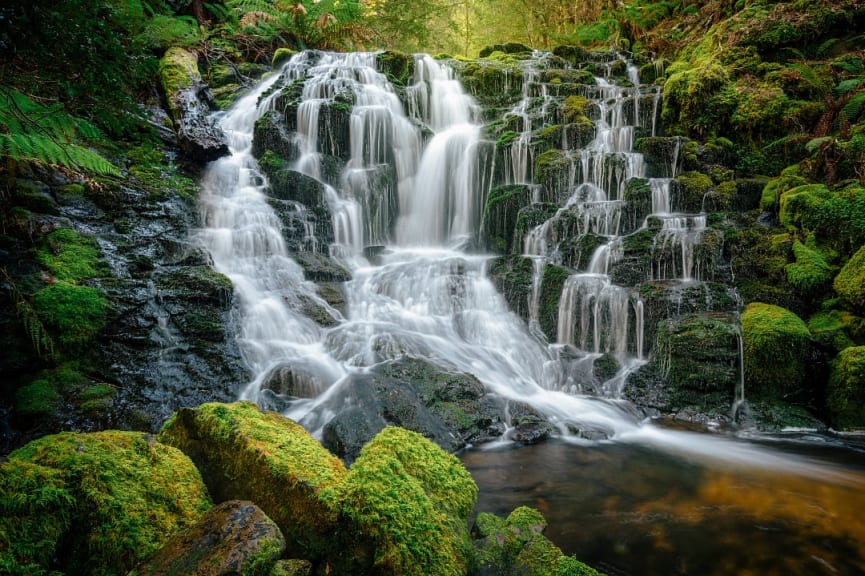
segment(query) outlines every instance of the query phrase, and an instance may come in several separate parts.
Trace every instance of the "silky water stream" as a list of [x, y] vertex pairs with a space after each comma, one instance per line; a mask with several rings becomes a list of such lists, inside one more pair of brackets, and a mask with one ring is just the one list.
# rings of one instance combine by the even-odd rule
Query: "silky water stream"
[[[210, 164], [202, 180], [202, 228], [195, 233], [213, 257], [215, 268], [232, 279], [237, 297], [238, 340], [253, 377], [240, 396], [262, 403], [264, 378], [285, 366], [305, 375], [308, 398], [293, 400], [283, 412], [315, 433], [346, 403], [340, 392], [347, 375], [403, 355], [420, 357], [444, 369], [474, 374], [492, 395], [529, 403], [558, 427], [559, 438], [537, 446], [515, 448], [507, 443], [469, 449], [461, 457], [481, 487], [477, 510], [505, 513], [522, 503], [540, 508], [550, 521], [549, 536], [565, 550], [613, 574], [865, 574], [865, 495], [861, 453], [851, 444], [779, 441], [772, 444], [664, 428], [642, 420], [632, 405], [616, 398], [627, 371], [645, 362], [640, 299], [609, 281], [605, 265], [616, 257], [622, 187], [627, 178], [642, 175], [641, 156], [631, 151], [634, 130], [621, 119], [622, 102], [640, 97], [639, 88], [618, 88], [599, 79], [595, 97], [601, 110], [596, 139], [580, 153], [582, 181], [573, 181], [571, 198], [563, 204], [583, 214], [586, 229], [608, 238], [585, 271], [575, 272], [564, 285], [558, 342], [549, 344], [511, 311], [485, 274], [486, 256], [470, 252], [491, 180], [479, 109], [446, 66], [425, 56], [416, 56], [414, 77], [402, 100], [375, 66], [376, 54], [299, 53], [220, 118], [232, 155]], [[344, 284], [347, 309], [340, 314], [319, 296], [285, 243], [283, 224], [267, 201], [268, 182], [252, 154], [254, 121], [272, 107], [280, 85], [302, 84], [302, 102], [297, 110], [293, 170], [324, 182], [335, 239], [328, 252], [350, 270], [352, 279]], [[689, 280], [697, 274], [687, 252], [700, 235], [701, 215], [674, 215], [661, 191], [653, 210], [663, 223], [660, 248], [677, 254], [669, 266], [656, 266], [652, 274]], [[611, 353], [621, 360], [623, 371], [597, 395], [581, 395], [559, 354], [564, 345], [577, 345], [587, 354]], [[322, 108], [347, 95], [351, 105], [349, 156], [337, 178], [322, 176], [322, 164], [334, 143], [321, 140]], [[528, 255], [541, 262], [556, 250], [539, 226], [526, 241]], [[506, 172], [513, 181], [527, 181], [526, 138], [520, 135], [518, 153]], [[332, 327], [324, 328], [302, 312], [310, 301], [330, 315]], [[391, 176], [384, 198], [372, 198], [373, 181], [385, 171]], [[603, 440], [588, 441], [570, 434], [573, 429], [594, 430]], [[311, 223], [305, 233], [312, 246], [322, 234]], [[364, 246], [380, 245], [375, 262], [365, 258]]]

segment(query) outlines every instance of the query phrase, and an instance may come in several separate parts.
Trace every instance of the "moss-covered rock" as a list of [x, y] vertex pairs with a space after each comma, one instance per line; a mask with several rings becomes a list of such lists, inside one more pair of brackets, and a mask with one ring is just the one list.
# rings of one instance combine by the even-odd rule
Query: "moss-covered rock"
[[487, 274], [499, 292], [505, 297], [510, 309], [525, 320], [529, 320], [534, 270], [534, 262], [532, 258], [513, 255], [494, 258], [487, 263]]
[[465, 573], [469, 560], [469, 543], [467, 519], [475, 502], [477, 487], [469, 474], [458, 460], [418, 434], [403, 429], [388, 427], [381, 431], [361, 452], [344, 481], [326, 489], [333, 506], [342, 509], [343, 529], [350, 541], [358, 538], [370, 541], [373, 552], [370, 565], [357, 564], [363, 559], [358, 555], [345, 554], [332, 562], [350, 562], [349, 566], [337, 569], [341, 573], [368, 573], [392, 576], [433, 574], [445, 576], [457, 576]]
[[601, 576], [597, 571], [573, 558], [565, 556], [559, 548], [543, 535], [547, 525], [546, 520], [537, 510], [522, 506], [512, 511], [506, 519], [484, 512], [478, 514], [473, 530], [476, 540], [474, 544], [477, 569], [472, 574], [505, 576]]
[[663, 320], [658, 327], [653, 354], [654, 361], [658, 362], [668, 387], [670, 405], [668, 409], [674, 411], [689, 406], [698, 406], [701, 412], [726, 412], [732, 405], [736, 387], [740, 381], [739, 328], [732, 315], [718, 314], [693, 314], [680, 318]]
[[551, 342], [556, 342], [558, 331], [558, 308], [565, 282], [570, 275], [569, 271], [563, 267], [552, 265], [547, 265], [544, 270], [539, 291], [539, 324], [543, 332]]
[[795, 262], [785, 265], [785, 271], [788, 283], [801, 294], [806, 297], [819, 293], [828, 283], [832, 278], [832, 270], [825, 258], [813, 245], [807, 246], [796, 239], [793, 244], [792, 250], [795, 258]]
[[414, 60], [412, 56], [398, 51], [389, 50], [376, 54], [376, 67], [383, 73], [392, 84], [398, 87], [404, 87], [408, 84], [412, 77], [414, 72]]
[[169, 576], [187, 574], [195, 574], [199, 576], [220, 576], [231, 574], [242, 576], [268, 576], [285, 548], [285, 541], [277, 525], [251, 502], [232, 500], [219, 504], [207, 512], [188, 531], [169, 540], [166, 545], [154, 553], [133, 571], [129, 576]]
[[323, 489], [343, 481], [346, 472], [342, 462], [329, 453], [298, 424], [275, 413], [262, 412], [253, 403], [241, 402], [232, 404], [208, 403], [193, 409], [182, 408], [166, 423], [159, 435], [160, 441], [182, 449], [196, 464], [215, 501], [236, 500], [252, 500], [280, 527], [287, 540], [289, 553], [303, 558], [318, 559], [332, 543], [329, 535], [336, 529], [337, 511], [322, 496]]
[[687, 140], [680, 137], [659, 137], [646, 137], [637, 139], [634, 145], [635, 149], [644, 155], [647, 176], [652, 177], [671, 178], [677, 173], [681, 163], [681, 149]]
[[833, 363], [832, 370], [827, 391], [827, 405], [833, 426], [842, 429], [860, 429], [865, 427], [865, 346], [846, 348], [841, 352]]
[[481, 235], [487, 249], [497, 253], [504, 254], [513, 251], [521, 251], [521, 238], [516, 238], [514, 232], [520, 209], [530, 204], [532, 199], [532, 191], [528, 185], [517, 184], [499, 186], [490, 190], [484, 211], [481, 229]]
[[[124, 575], [145, 556], [157, 549], [172, 535], [192, 525], [211, 505], [200, 475], [189, 459], [178, 450], [156, 442], [151, 435], [131, 432], [106, 431], [86, 434], [66, 433], [40, 438], [11, 453], [8, 462], [2, 464], [1, 483], [21, 491], [14, 504], [5, 503], [0, 535], [15, 535], [21, 527], [30, 526], [35, 531], [14, 546], [3, 546], [1, 554], [11, 553], [13, 562], [37, 564], [45, 572], [60, 569], [71, 574]], [[23, 550], [25, 543], [33, 543], [30, 551]]]
[[860, 314], [865, 314], [865, 247], [863, 245], [843, 267], [833, 281], [833, 287], [838, 294], [842, 302], [852, 310]]
[[750, 396], [777, 399], [783, 398], [799, 391], [805, 377], [805, 361], [809, 346], [810, 334], [804, 322], [792, 312], [782, 307], [763, 303], [750, 303], [741, 315], [744, 349], [744, 360], [746, 387]]
[[58, 280], [69, 282], [76, 282], [108, 274], [107, 265], [100, 262], [100, 253], [94, 237], [81, 235], [71, 228], [61, 228], [50, 233], [42, 240], [36, 254], [36, 259], [52, 276]]
[[92, 287], [75, 285], [61, 282], [44, 288], [33, 295], [32, 307], [37, 317], [41, 319], [54, 341], [59, 343], [65, 351], [73, 351], [79, 349], [91, 341], [104, 326], [108, 310], [108, 303], [101, 291]]
[[704, 199], [709, 192], [714, 188], [712, 180], [708, 175], [694, 171], [690, 171], [679, 175], [676, 179], [673, 189], [675, 197], [674, 204], [676, 209], [687, 212], [694, 213], [698, 213], [704, 211]]

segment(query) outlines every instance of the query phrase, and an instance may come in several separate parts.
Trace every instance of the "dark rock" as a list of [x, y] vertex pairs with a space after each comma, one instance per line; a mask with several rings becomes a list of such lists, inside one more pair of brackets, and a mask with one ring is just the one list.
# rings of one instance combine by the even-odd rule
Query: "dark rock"
[[248, 501], [231, 500], [221, 503], [209, 511], [183, 535], [172, 539], [164, 547], [153, 554], [134, 570], [135, 576], [167, 576], [177, 574], [196, 574], [202, 576], [231, 576], [239, 574], [267, 574], [285, 549], [285, 540], [278, 526], [256, 505]]
[[489, 193], [483, 216], [481, 231], [482, 241], [487, 249], [499, 253], [520, 252], [522, 239], [514, 235], [518, 216], [520, 210], [531, 203], [532, 197], [531, 187], [527, 185], [504, 185], [492, 189]]
[[[323, 442], [330, 451], [351, 462], [359, 453], [361, 447], [386, 425], [397, 425], [420, 433], [448, 451], [453, 452], [470, 443], [482, 443], [499, 437], [505, 431], [505, 403], [489, 396], [480, 382], [472, 375], [445, 371], [424, 360], [406, 357], [377, 365], [368, 371], [352, 374], [342, 383], [339, 398], [326, 408], [338, 414], [324, 427]], [[522, 405], [518, 412], [521, 433], [526, 440], [539, 441], [543, 436], [542, 428], [550, 426], [537, 413]]]
[[503, 295], [508, 303], [510, 309], [525, 320], [529, 321], [534, 271], [534, 260], [528, 257], [512, 255], [495, 258], [490, 260], [487, 265], [487, 274], [499, 293]]

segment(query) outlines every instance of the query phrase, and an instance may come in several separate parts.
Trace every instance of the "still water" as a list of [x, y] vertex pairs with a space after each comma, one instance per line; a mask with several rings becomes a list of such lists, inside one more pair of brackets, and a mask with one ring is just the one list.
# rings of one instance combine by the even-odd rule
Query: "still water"
[[566, 552], [610, 575], [865, 575], [865, 443], [811, 435], [770, 438], [741, 444], [747, 450], [765, 451], [769, 467], [714, 461], [665, 451], [636, 443], [613, 443], [590, 446], [554, 441], [532, 446], [469, 450], [460, 456], [480, 487], [476, 510], [505, 515], [521, 504], [538, 508], [548, 520], [547, 536]]

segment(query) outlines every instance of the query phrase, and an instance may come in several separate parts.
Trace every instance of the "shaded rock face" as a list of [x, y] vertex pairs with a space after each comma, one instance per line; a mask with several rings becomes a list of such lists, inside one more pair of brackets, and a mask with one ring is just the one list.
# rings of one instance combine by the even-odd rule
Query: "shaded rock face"
[[511, 438], [516, 442], [533, 443], [549, 437], [553, 429], [551, 424], [529, 406], [519, 403], [508, 406], [505, 401], [487, 394], [482, 384], [473, 375], [447, 372], [421, 359], [407, 357], [379, 365], [367, 372], [353, 374], [342, 385], [338, 406], [329, 406], [338, 414], [324, 426], [322, 441], [329, 450], [349, 462], [356, 458], [362, 446], [387, 425], [396, 425], [418, 432], [452, 453], [470, 444], [487, 442], [500, 437], [511, 424]]
[[232, 332], [233, 289], [229, 280], [212, 270], [209, 256], [191, 242], [188, 230], [197, 225], [192, 200], [180, 197], [154, 198], [145, 191], [123, 188], [99, 200], [99, 207], [82, 201], [72, 205], [80, 222], [98, 235], [101, 250], [114, 275], [96, 283], [108, 295], [110, 310], [107, 325], [93, 348], [96, 372], [102, 380], [118, 384], [113, 426], [155, 430], [178, 408], [215, 400], [228, 401], [236, 397], [238, 387], [249, 377]]
[[193, 87], [176, 93], [170, 97], [177, 112], [174, 119], [175, 127], [179, 144], [184, 153], [193, 161], [203, 163], [211, 161], [228, 154], [229, 150], [225, 137], [220, 128], [215, 124], [210, 116], [212, 99], [209, 89], [205, 84], [199, 84]]
[[253, 502], [233, 500], [221, 503], [208, 512], [184, 534], [173, 539], [138, 566], [134, 572], [135, 576], [168, 576], [176, 574], [196, 574], [202, 576], [228, 576], [238, 574], [266, 574], [280, 557], [285, 548], [285, 540], [277, 525]]

